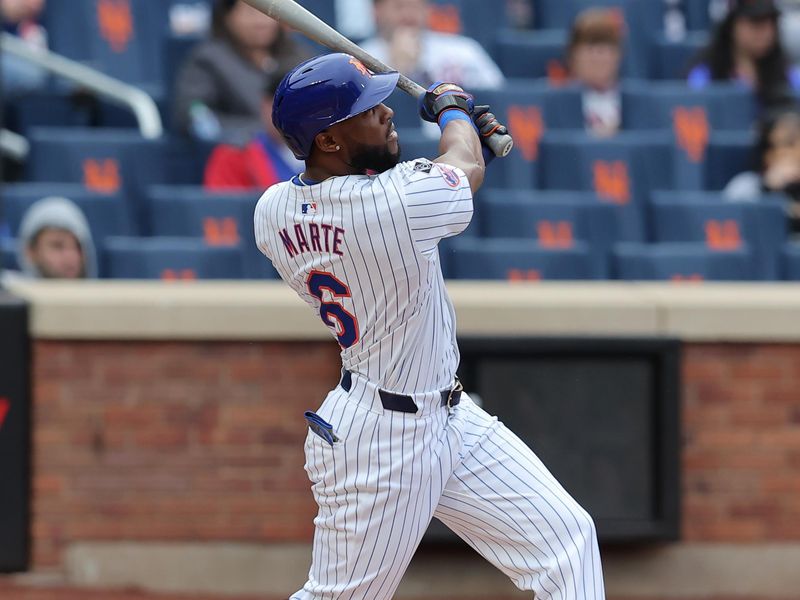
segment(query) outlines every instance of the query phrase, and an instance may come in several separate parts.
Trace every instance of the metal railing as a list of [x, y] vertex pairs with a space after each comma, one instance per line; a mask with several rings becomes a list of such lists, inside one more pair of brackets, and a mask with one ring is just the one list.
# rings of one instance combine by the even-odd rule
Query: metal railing
[[42, 48], [32, 48], [15, 36], [4, 32], [0, 34], [0, 48], [4, 51], [38, 65], [52, 73], [74, 82], [117, 104], [128, 108], [134, 113], [142, 136], [149, 139], [160, 138], [163, 133], [162, 121], [156, 105], [150, 95], [136, 87], [104, 74], [92, 68]]

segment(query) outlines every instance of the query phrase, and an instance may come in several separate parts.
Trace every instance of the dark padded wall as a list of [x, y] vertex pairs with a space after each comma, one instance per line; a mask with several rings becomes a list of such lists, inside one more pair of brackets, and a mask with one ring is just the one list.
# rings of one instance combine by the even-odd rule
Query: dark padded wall
[[27, 316], [27, 307], [23, 302], [0, 291], [0, 572], [27, 570], [29, 559], [30, 476], [30, 415], [29, 370], [30, 357]]

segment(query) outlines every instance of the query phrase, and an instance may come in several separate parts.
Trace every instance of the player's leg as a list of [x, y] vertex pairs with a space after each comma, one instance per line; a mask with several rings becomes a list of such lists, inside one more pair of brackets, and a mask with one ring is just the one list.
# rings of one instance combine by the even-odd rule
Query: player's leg
[[537, 599], [570, 600], [600, 600], [605, 597], [601, 565], [594, 524], [591, 518], [568, 494], [530, 449], [506, 427], [467, 399], [459, 408], [467, 411], [469, 427], [464, 438], [463, 458], [447, 483], [435, 515], [496, 566], [507, 574], [520, 589], [534, 591]]
[[423, 419], [397, 412], [372, 413], [340, 390], [332, 393], [317, 413], [332, 425], [339, 440], [332, 445], [310, 431], [306, 444], [306, 468], [319, 509], [315, 522], [312, 562], [308, 580], [302, 589], [292, 596], [292, 600], [303, 600], [335, 598], [345, 600], [387, 600], [391, 599], [429, 523], [449, 471], [442, 476], [438, 467], [438, 456], [449, 445], [445, 411]]

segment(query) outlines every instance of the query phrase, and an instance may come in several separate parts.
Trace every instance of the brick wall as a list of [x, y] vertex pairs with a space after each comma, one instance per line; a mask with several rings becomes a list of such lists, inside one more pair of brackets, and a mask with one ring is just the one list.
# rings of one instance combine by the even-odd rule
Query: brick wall
[[[146, 540], [169, 541], [222, 540], [253, 541], [310, 540], [314, 507], [303, 468], [304, 409], [315, 407], [338, 379], [338, 349], [334, 343], [91, 343], [39, 341], [34, 346], [34, 568], [58, 565], [65, 545], [74, 540]], [[684, 537], [694, 541], [800, 540], [800, 346], [687, 345], [684, 356]]]

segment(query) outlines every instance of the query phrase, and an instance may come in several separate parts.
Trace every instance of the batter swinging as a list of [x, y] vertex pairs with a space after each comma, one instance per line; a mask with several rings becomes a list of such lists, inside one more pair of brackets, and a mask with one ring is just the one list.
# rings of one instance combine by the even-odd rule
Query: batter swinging
[[603, 600], [603, 580], [593, 521], [552, 476], [531, 450], [501, 423], [471, 402], [454, 376], [459, 363], [454, 312], [443, 281], [437, 246], [439, 240], [461, 233], [471, 221], [474, 193], [482, 183], [485, 166], [481, 137], [503, 128], [485, 106], [475, 107], [472, 96], [453, 84], [434, 85], [421, 100], [420, 115], [441, 127], [440, 157], [399, 162], [400, 147], [391, 109], [382, 103], [395, 88], [398, 73], [373, 74], [349, 54], [332, 54], [314, 58], [293, 69], [280, 84], [274, 100], [273, 121], [298, 159], [306, 160], [305, 172], [264, 192], [255, 211], [256, 242], [287, 283], [313, 308], [341, 344], [342, 379], [316, 412], [305, 413], [310, 428], [305, 442], [306, 468], [318, 507], [309, 581], [291, 599], [390, 600], [432, 517], [437, 517], [524, 590], [532, 590], [538, 600]]

